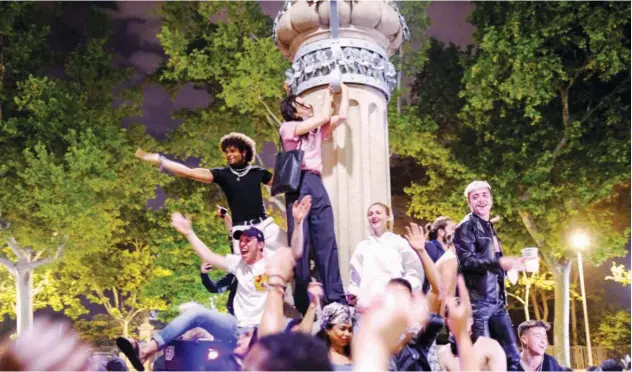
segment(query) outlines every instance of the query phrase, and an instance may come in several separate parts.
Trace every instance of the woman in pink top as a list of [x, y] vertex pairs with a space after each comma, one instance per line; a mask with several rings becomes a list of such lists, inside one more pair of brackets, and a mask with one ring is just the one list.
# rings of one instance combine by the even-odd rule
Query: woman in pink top
[[346, 119], [349, 106], [348, 89], [343, 83], [342, 87], [340, 107], [338, 115], [332, 115], [332, 105], [333, 93], [331, 86], [325, 93], [320, 110], [316, 111], [300, 97], [293, 95], [286, 97], [281, 104], [281, 112], [285, 121], [279, 129], [285, 152], [298, 148], [304, 151], [300, 189], [295, 193], [287, 193], [286, 198], [288, 229], [288, 237], [292, 236], [294, 227], [291, 213], [294, 201], [299, 200], [305, 195], [312, 195], [312, 207], [302, 226], [304, 235], [304, 253], [295, 265], [295, 283], [294, 296], [296, 308], [304, 314], [310, 304], [306, 290], [310, 281], [309, 246], [314, 247], [316, 264], [325, 294], [323, 299], [326, 304], [333, 302], [346, 303], [339, 269], [337, 245], [335, 236], [333, 214], [330, 200], [322, 181], [322, 165], [321, 146], [323, 139], [328, 138], [336, 127]]

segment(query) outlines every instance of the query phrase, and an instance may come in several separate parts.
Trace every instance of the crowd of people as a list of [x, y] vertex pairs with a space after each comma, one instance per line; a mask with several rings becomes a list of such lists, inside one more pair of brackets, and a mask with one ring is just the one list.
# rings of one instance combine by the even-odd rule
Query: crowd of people
[[[331, 202], [322, 181], [321, 145], [346, 118], [349, 107], [349, 89], [342, 85], [338, 111], [334, 114], [333, 89], [326, 90], [320, 109], [316, 110], [299, 97], [289, 95], [280, 105], [284, 121], [279, 132], [285, 150], [301, 149], [304, 153], [300, 187], [294, 192], [286, 194], [288, 232], [284, 232], [266, 213], [261, 185], [272, 185], [274, 174], [252, 164], [256, 150], [254, 141], [243, 134], [231, 133], [221, 138], [220, 147], [228, 164], [220, 169], [191, 168], [158, 154], [138, 150], [136, 156], [173, 174], [205, 183], [217, 183], [226, 197], [230, 212], [219, 206], [217, 213], [226, 223], [232, 252], [226, 255], [218, 254], [197, 236], [192, 222], [179, 213], [172, 214], [172, 227], [187, 240], [203, 261], [200, 271], [202, 284], [212, 293], [229, 292], [226, 313], [199, 305], [191, 306], [155, 334], [149, 342], [120, 338], [115, 343], [137, 371], [142, 371], [146, 362], [183, 334], [201, 327], [203, 335], [232, 346], [232, 353], [221, 356], [217, 363], [225, 370], [331, 370], [452, 371], [465, 370], [558, 371], [567, 369], [546, 353], [549, 325], [542, 321], [527, 321], [514, 328], [508, 313], [505, 280], [508, 270], [525, 270], [525, 258], [505, 256], [490, 215], [493, 200], [491, 187], [486, 181], [474, 181], [465, 188], [464, 198], [472, 211], [459, 223], [442, 215], [424, 229], [415, 223], [406, 226], [404, 237], [392, 233], [393, 216], [388, 205], [376, 200], [365, 213], [370, 229], [367, 238], [357, 244], [348, 268], [350, 279], [345, 292], [339, 265]], [[0, 360], [1, 369], [24, 370], [58, 370], [95, 369], [89, 363], [89, 350], [72, 330], [65, 330], [62, 338], [49, 321], [36, 321], [32, 329], [7, 346]], [[437, 338], [446, 325], [449, 332], [449, 343], [437, 346]], [[217, 281], [210, 280], [208, 273], [213, 267], [227, 274]], [[309, 267], [312, 255], [315, 263], [315, 272]]]

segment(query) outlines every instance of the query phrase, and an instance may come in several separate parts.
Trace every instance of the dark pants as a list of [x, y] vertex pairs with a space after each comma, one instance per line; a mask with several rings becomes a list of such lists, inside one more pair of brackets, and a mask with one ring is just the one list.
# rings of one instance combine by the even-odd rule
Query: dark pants
[[309, 305], [309, 301], [307, 293], [307, 287], [310, 281], [309, 249], [310, 245], [315, 249], [314, 253], [316, 265], [324, 290], [324, 305], [333, 302], [346, 303], [339, 268], [337, 243], [335, 237], [333, 213], [330, 200], [319, 174], [304, 171], [301, 176], [300, 192], [286, 194], [286, 199], [288, 231], [288, 242], [290, 242], [294, 228], [294, 223], [292, 213], [292, 205], [296, 200], [300, 200], [304, 196], [309, 194], [312, 198], [312, 204], [310, 212], [305, 218], [303, 225], [304, 241], [304, 249], [302, 257], [297, 261], [295, 268], [295, 278], [294, 299], [296, 308], [304, 315]]
[[496, 340], [504, 350], [507, 358], [507, 371], [517, 371], [520, 366], [520, 359], [515, 332], [510, 318], [503, 302], [495, 304], [472, 303], [473, 315], [472, 335], [474, 340], [480, 336], [490, 337]]

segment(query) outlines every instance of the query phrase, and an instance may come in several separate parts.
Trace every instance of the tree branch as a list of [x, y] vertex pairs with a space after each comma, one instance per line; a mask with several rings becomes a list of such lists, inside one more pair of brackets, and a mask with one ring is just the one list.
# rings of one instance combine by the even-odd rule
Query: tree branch
[[525, 304], [525, 301], [521, 298], [509, 292], [507, 292], [507, 296], [508, 295], [516, 299], [517, 300], [523, 305]]
[[282, 121], [278, 119], [278, 118], [269, 107], [262, 98], [259, 98], [260, 103], [261, 102], [268, 113], [277, 123], [280, 126], [282, 123]]
[[59, 245], [58, 246], [55, 254], [54, 257], [51, 257], [44, 259], [38, 261], [32, 262], [31, 267], [34, 269], [40, 266], [48, 264], [53, 262], [57, 260], [61, 257], [63, 250], [67, 241], [67, 236], [64, 241], [64, 242]]
[[9, 271], [12, 276], [17, 277], [18, 273], [17, 269], [14, 263], [9, 260], [8, 258], [4, 257], [0, 257], [0, 264], [6, 268]]
[[579, 121], [580, 124], [584, 122], [598, 109], [612, 96], [616, 93], [617, 93], [620, 88], [629, 86], [630, 76], [628, 74], [627, 78], [618, 85], [607, 95], [593, 108], [592, 109], [588, 109], [586, 113]]
[[126, 320], [131, 322], [134, 318], [136, 316], [141, 312], [147, 309], [144, 308], [140, 308], [131, 313], [130, 314], [127, 318], [126, 316]]
[[104, 294], [103, 291], [94, 278], [91, 279], [94, 290], [101, 301], [106, 311], [110, 317], [116, 320], [118, 320], [119, 319], [113, 311], [111, 306], [110, 301]]
[[560, 92], [561, 96], [562, 106], [562, 121], [564, 129], [564, 133], [562, 139], [559, 141], [552, 154], [551, 168], [552, 170], [553, 165], [561, 150], [565, 147], [569, 140], [569, 132], [568, 134], [570, 117], [569, 111], [568, 102], [569, 87], [568, 87]]
[[23, 249], [19, 246], [14, 237], [8, 237], [7, 241], [13, 253], [19, 258], [25, 258]]
[[113, 295], [115, 308], [119, 310], [120, 313], [121, 307], [120, 309], [119, 295], [118, 291], [115, 286], [111, 290]]

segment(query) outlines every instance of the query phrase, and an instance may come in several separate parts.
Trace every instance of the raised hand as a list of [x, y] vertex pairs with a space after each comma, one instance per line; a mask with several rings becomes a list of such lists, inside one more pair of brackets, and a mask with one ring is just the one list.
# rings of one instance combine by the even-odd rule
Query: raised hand
[[425, 236], [422, 228], [418, 225], [414, 223], [410, 223], [410, 225], [406, 227], [406, 231], [405, 238], [409, 243], [411, 247], [417, 251], [421, 251], [425, 250]]
[[212, 268], [212, 265], [210, 264], [211, 263], [203, 262], [201, 266], [201, 273], [207, 274]]
[[54, 370], [72, 371], [91, 370], [95, 369], [90, 362], [91, 352], [89, 347], [82, 342], [77, 334], [66, 324], [43, 319], [36, 319], [32, 327], [21, 335], [9, 345], [0, 359], [0, 369], [35, 371]]
[[161, 163], [161, 158], [160, 154], [156, 153], [148, 153], [139, 148], [135, 151], [135, 156], [143, 160], [157, 165]]
[[191, 222], [180, 213], [177, 212], [172, 214], [172, 225], [177, 231], [183, 235], [187, 235], [193, 231], [192, 229]]
[[309, 212], [311, 208], [311, 203], [312, 197], [309, 195], [305, 195], [301, 201], [295, 201], [292, 208], [292, 212], [295, 224], [300, 224]]
[[358, 301], [357, 296], [351, 293], [345, 293], [345, 298], [347, 302], [350, 306], [356, 306]]
[[446, 304], [448, 311], [447, 323], [450, 330], [453, 334], [458, 335], [467, 334], [467, 327], [471, 311], [471, 307], [469, 293], [465, 285], [462, 275], [457, 276], [457, 284], [460, 301], [455, 297], [449, 299]]
[[324, 295], [324, 291], [321, 283], [313, 281], [315, 282], [309, 282], [307, 289], [308, 296], [311, 303], [315, 305], [319, 305], [321, 299]]

